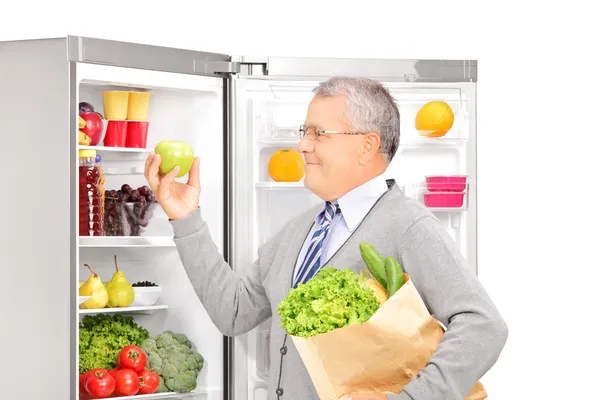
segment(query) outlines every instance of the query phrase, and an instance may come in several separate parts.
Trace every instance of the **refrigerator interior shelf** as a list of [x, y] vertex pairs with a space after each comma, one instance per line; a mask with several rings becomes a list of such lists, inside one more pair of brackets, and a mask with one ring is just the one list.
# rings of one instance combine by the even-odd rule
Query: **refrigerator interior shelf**
[[79, 246], [82, 247], [175, 247], [175, 244], [171, 236], [109, 236], [87, 237], [83, 237], [79, 236]]
[[300, 140], [299, 136], [274, 136], [272, 137], [264, 137], [256, 140], [257, 144], [264, 146], [284, 146], [291, 147], [295, 148], [295, 147]]
[[105, 175], [133, 175], [144, 174], [144, 165], [133, 165], [131, 166], [125, 166], [115, 167], [103, 166], [103, 171]]
[[298, 182], [260, 182], [256, 183], [256, 189], [265, 189], [269, 190], [276, 189], [306, 189], [302, 181]]
[[81, 150], [95, 150], [98, 152], [122, 153], [149, 153], [155, 149], [151, 148], [133, 148], [119, 147], [97, 146], [90, 146], [80, 145], [79, 148]]
[[127, 307], [112, 308], [92, 309], [79, 309], [79, 314], [90, 314], [113, 313], [150, 313], [155, 311], [160, 310], [168, 309], [168, 305], [153, 305], [151, 306]]
[[412, 148], [410, 149], [425, 147], [461, 147], [467, 143], [467, 139], [463, 138], [451, 138], [453, 137], [446, 138], [442, 137], [438, 138], [416, 137], [418, 138], [410, 139], [408, 140], [400, 143], [399, 146], [400, 149], [407, 148]]
[[464, 212], [468, 209], [467, 208], [463, 206], [464, 207], [427, 207], [429, 211], [436, 212]]
[[127, 396], [117, 397], [111, 397], [111, 400], [121, 400], [142, 399], [140, 400], [149, 399], [174, 399], [172, 400], [179, 399], [204, 398], [206, 394], [198, 391], [192, 391], [194, 392], [185, 393], [167, 392], [142, 395]]

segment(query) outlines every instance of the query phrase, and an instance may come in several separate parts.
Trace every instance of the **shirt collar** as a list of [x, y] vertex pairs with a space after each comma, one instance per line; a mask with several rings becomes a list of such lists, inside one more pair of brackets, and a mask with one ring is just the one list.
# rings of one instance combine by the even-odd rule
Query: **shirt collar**
[[375, 203], [380, 197], [384, 193], [388, 190], [386, 179], [381, 174], [341, 196], [337, 201], [341, 209], [342, 216], [350, 232], [353, 232]]

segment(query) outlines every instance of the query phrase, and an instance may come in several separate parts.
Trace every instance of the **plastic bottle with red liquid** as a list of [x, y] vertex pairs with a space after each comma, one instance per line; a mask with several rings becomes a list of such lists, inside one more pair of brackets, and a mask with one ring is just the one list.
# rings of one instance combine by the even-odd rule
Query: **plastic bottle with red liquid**
[[99, 168], [100, 178], [99, 186], [102, 198], [102, 205], [101, 209], [103, 218], [103, 223], [106, 219], [105, 214], [105, 188], [104, 190], [105, 177], [101, 162], [101, 156], [97, 155], [95, 160], [98, 167]]
[[101, 174], [99, 166], [96, 162], [96, 150], [80, 150], [79, 155], [79, 236], [104, 236], [102, 204], [102, 190], [100, 186]]

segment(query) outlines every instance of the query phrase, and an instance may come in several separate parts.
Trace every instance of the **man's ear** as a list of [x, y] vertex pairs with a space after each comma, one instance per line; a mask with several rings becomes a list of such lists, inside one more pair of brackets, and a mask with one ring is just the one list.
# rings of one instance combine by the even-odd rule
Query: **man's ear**
[[363, 142], [362, 142], [360, 158], [361, 164], [365, 164], [366, 162], [370, 160], [377, 154], [379, 150], [381, 145], [380, 136], [376, 133], [368, 133], [363, 136]]

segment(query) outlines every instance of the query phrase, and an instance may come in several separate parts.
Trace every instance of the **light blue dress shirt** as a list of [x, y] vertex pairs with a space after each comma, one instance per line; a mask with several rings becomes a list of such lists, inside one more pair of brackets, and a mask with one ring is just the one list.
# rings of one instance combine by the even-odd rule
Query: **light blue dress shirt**
[[[323, 244], [323, 255], [320, 260], [321, 262], [320, 268], [327, 262], [343, 244], [357, 227], [380, 197], [388, 190], [386, 180], [381, 174], [371, 180], [345, 194], [337, 200], [341, 213], [337, 214], [333, 219], [331, 229]], [[294, 279], [303, 262], [311, 239], [315, 231], [322, 221], [319, 217], [326, 206], [324, 202], [323, 207], [315, 217], [315, 224], [307, 236], [304, 244], [297, 261], [294, 273]]]

